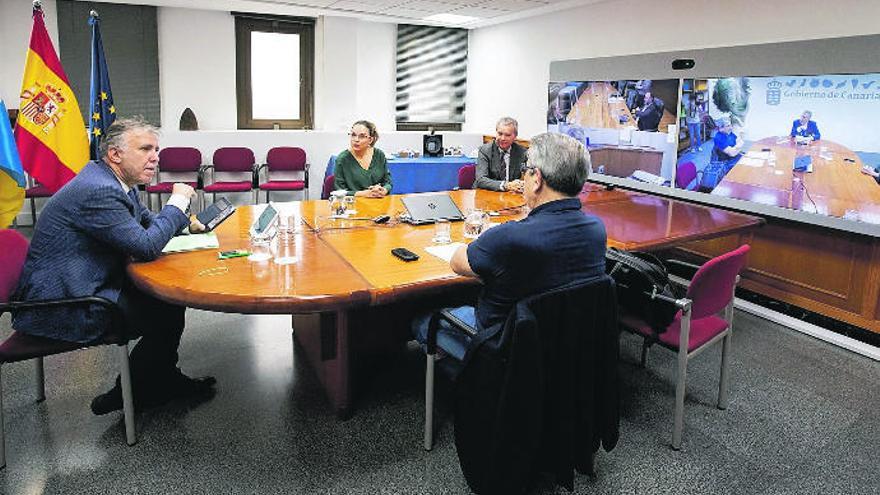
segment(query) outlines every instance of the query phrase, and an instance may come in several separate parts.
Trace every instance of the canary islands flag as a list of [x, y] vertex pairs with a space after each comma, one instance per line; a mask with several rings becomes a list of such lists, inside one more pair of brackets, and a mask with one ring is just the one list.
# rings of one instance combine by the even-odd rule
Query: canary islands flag
[[89, 127], [90, 150], [92, 159], [97, 159], [99, 155], [99, 145], [106, 130], [116, 119], [116, 108], [114, 104], [109, 79], [107, 63], [105, 58], [100, 30], [100, 20], [97, 13], [93, 10], [90, 15], [89, 22], [92, 28], [91, 72], [90, 93], [91, 105]]
[[77, 102], [45, 27], [42, 9], [35, 6], [33, 13], [33, 26], [26, 61], [20, 99], [20, 109], [15, 132], [15, 139], [24, 169], [38, 182], [54, 192], [59, 189], [82, 169], [89, 159], [89, 145], [85, 125]]
[[0, 98], [0, 228], [5, 228], [11, 225], [12, 221], [21, 209], [24, 199], [24, 194], [26, 183], [24, 174], [9, 122], [7, 109], [3, 100]]

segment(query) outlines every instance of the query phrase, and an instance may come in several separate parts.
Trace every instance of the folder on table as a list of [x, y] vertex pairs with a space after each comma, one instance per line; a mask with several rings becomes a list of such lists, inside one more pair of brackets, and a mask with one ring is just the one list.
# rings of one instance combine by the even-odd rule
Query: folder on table
[[219, 247], [219, 242], [215, 233], [211, 232], [201, 234], [181, 235], [173, 237], [163, 249], [162, 253], [173, 253], [191, 251], [205, 249], [215, 249]]

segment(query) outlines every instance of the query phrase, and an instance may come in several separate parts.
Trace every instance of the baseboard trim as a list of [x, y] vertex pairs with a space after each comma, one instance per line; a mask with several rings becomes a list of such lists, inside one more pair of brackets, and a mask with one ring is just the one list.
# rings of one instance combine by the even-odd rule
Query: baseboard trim
[[823, 341], [828, 342], [876, 361], [880, 361], [880, 348], [871, 345], [821, 327], [742, 299], [736, 297], [734, 306], [739, 309], [799, 332], [806, 334]]

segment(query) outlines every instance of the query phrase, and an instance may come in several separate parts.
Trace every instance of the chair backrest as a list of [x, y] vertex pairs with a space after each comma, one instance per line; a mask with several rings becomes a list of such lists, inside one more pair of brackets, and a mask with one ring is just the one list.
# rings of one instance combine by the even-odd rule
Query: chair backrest
[[697, 175], [696, 165], [693, 162], [689, 161], [679, 165], [677, 168], [675, 182], [677, 187], [681, 189], [688, 189], [688, 187]]
[[458, 185], [459, 189], [472, 189], [475, 181], [475, 165], [469, 164], [461, 167], [458, 171]]
[[16, 230], [8, 229], [2, 229], [0, 232], [0, 302], [8, 302], [11, 294], [17, 286], [28, 250], [28, 242], [26, 238]]
[[331, 191], [333, 191], [334, 186], [335, 174], [331, 174], [325, 178], [322, 189], [321, 199], [329, 199]]
[[268, 151], [266, 162], [270, 171], [301, 171], [305, 170], [305, 165], [307, 160], [305, 151], [301, 148], [297, 147], [274, 147]]
[[[482, 330], [468, 351], [468, 361], [456, 381], [455, 440], [462, 471], [471, 489], [477, 493], [521, 493], [538, 465], [554, 473], [558, 484], [571, 488], [574, 469], [601, 444], [609, 451], [616, 444], [619, 434], [619, 400], [617, 307], [613, 280], [605, 275], [597, 280], [536, 295], [519, 302], [500, 331], [496, 327]], [[493, 332], [493, 337], [483, 340], [484, 332]]]
[[215, 172], [251, 172], [255, 163], [255, 159], [253, 151], [248, 148], [240, 147], [224, 147], [216, 150], [213, 155], [213, 163]]
[[727, 306], [733, 297], [733, 290], [736, 283], [736, 277], [745, 265], [750, 246], [746, 244], [737, 249], [714, 258], [703, 264], [695, 274], [687, 290], [687, 297], [693, 301], [691, 318], [696, 319], [717, 314]]
[[159, 170], [166, 172], [197, 172], [202, 164], [202, 157], [199, 149], [188, 147], [169, 147], [160, 149], [159, 158]]

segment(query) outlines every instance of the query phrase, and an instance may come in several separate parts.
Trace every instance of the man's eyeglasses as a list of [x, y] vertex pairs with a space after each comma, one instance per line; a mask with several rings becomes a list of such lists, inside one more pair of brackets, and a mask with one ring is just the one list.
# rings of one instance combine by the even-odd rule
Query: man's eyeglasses
[[353, 132], [349, 134], [351, 140], [363, 140], [367, 139], [371, 136], [367, 134], [357, 134]]
[[532, 166], [530, 165], [526, 162], [521, 165], [520, 170], [521, 174], [525, 176], [526, 171], [533, 170], [537, 168], [536, 166]]

